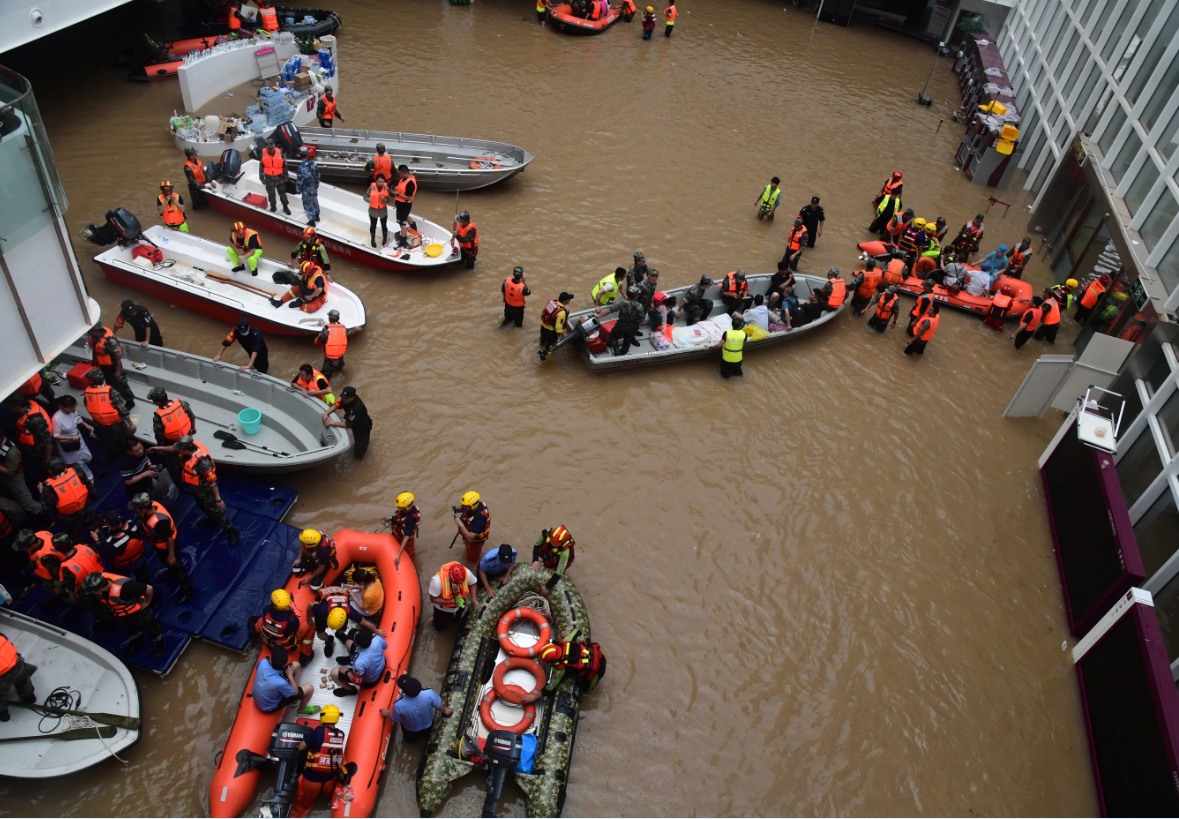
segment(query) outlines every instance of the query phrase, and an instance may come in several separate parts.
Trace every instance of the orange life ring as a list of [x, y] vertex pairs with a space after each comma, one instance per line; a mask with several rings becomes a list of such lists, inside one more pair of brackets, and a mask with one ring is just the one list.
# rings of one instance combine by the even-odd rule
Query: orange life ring
[[[551, 627], [543, 615], [532, 609], [518, 607], [507, 612], [499, 621], [497, 629], [497, 638], [504, 651], [514, 657], [536, 658], [539, 650], [551, 642]], [[521, 618], [528, 620], [536, 624], [540, 630], [539, 640], [532, 646], [526, 648], [518, 645], [511, 640], [508, 635], [510, 627]]]
[[494, 161], [494, 157], [488, 157], [478, 157], [470, 161], [469, 165], [469, 169], [499, 169], [501, 165]]
[[502, 725], [495, 721], [491, 714], [491, 704], [500, 697], [493, 688], [484, 695], [480, 703], [479, 711], [481, 719], [485, 727], [492, 731], [497, 730], [506, 730], [520, 735], [530, 727], [536, 716], [536, 708], [531, 704], [526, 705], [524, 709], [525, 713], [523, 718], [516, 724], [509, 726]]
[[498, 697], [512, 704], [522, 704], [522, 698], [529, 693], [519, 686], [505, 683], [504, 678], [507, 671], [518, 668], [530, 671], [534, 676], [536, 683], [533, 691], [541, 691], [547, 683], [546, 674], [538, 662], [524, 657], [511, 657], [497, 665], [493, 677], [493, 686]]

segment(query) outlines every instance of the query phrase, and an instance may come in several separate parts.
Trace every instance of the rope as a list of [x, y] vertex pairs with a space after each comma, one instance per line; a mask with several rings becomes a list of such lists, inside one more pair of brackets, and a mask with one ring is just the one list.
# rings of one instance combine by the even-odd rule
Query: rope
[[[72, 690], [66, 686], [55, 688], [44, 701], [45, 706], [66, 710], [80, 710], [81, 696], [80, 691]], [[32, 708], [33, 711], [41, 716], [38, 726], [38, 731], [44, 734], [55, 733], [64, 717], [38, 708]], [[48, 728], [44, 727], [47, 720], [54, 721]], [[74, 726], [67, 723], [70, 728]]]
[[517, 601], [516, 607], [520, 607], [529, 608], [537, 611], [542, 614], [551, 622], [552, 618], [548, 600], [539, 594], [534, 592], [528, 592]]

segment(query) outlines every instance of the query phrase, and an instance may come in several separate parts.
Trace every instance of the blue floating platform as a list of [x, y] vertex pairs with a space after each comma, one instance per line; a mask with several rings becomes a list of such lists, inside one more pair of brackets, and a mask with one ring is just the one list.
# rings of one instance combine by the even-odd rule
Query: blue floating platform
[[[198, 592], [185, 605], [174, 603], [179, 588], [160, 560], [151, 553], [142, 563], [150, 575], [156, 599], [164, 602], [154, 611], [165, 638], [167, 649], [161, 660], [152, 659], [153, 642], [145, 636], [134, 643], [117, 627], [100, 629], [91, 613], [51, 598], [39, 584], [24, 598], [13, 602], [17, 610], [94, 641], [132, 665], [164, 676], [171, 670], [191, 640], [197, 637], [241, 652], [251, 641], [250, 622], [261, 613], [270, 591], [285, 584], [300, 547], [297, 529], [281, 522], [298, 498], [293, 490], [262, 480], [235, 474], [219, 475], [219, 488], [229, 516], [240, 533], [237, 546], [230, 548], [224, 532], [217, 526], [200, 526], [204, 519], [192, 496], [184, 488], [177, 499], [166, 504], [178, 528], [177, 547]], [[100, 518], [106, 509], [114, 507], [129, 515], [127, 494], [118, 469], [97, 450], [90, 467], [95, 477], [95, 508]]]

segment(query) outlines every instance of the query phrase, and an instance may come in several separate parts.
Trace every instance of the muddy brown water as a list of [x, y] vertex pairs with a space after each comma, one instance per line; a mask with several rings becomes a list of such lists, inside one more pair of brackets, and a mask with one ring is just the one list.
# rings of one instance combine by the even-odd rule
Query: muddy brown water
[[[584, 307], [592, 284], [641, 248], [670, 287], [733, 269], [770, 272], [784, 247], [788, 221], [757, 223], [752, 202], [772, 174], [784, 179], [783, 215], [821, 195], [827, 228], [802, 270], [853, 269], [871, 198], [893, 168], [905, 170], [906, 203], [928, 217], [945, 214], [954, 228], [985, 207], [991, 190], [970, 184], [951, 162], [963, 128], [949, 119], [960, 101], [949, 61], [941, 61], [931, 83], [932, 109], [912, 104], [934, 56], [926, 45], [870, 27], [834, 28], [780, 2], [684, 2], [674, 38], [641, 41], [638, 21], [583, 40], [538, 27], [528, 0], [488, 0], [469, 7], [407, 0], [381, 8], [341, 1], [342, 110], [350, 126], [499, 139], [527, 147], [538, 160], [509, 184], [460, 196], [483, 237], [478, 269], [415, 279], [336, 261], [332, 273], [367, 301], [369, 327], [350, 344], [348, 375], [376, 418], [371, 455], [285, 478], [301, 494], [290, 524], [375, 529], [400, 490], [413, 490], [423, 511], [422, 583], [451, 553], [449, 507], [466, 489], [480, 490], [493, 512], [493, 540], [528, 550], [539, 528], [565, 523], [579, 541], [573, 578], [585, 595], [610, 673], [583, 708], [566, 809], [568, 815], [851, 814], [1094, 814], [1097, 808], [1060, 593], [1035, 463], [1060, 419], [1005, 421], [1000, 414], [1043, 345], [1035, 341], [1021, 353], [970, 316], [949, 312], [924, 359], [904, 357], [900, 330], [880, 338], [849, 317], [817, 334], [747, 356], [744, 379], [722, 382], [714, 360], [596, 377], [568, 350], [539, 366], [534, 353], [540, 306], [564, 288]], [[32, 79], [69, 195], [71, 232], [122, 204], [150, 223], [159, 179], [181, 179], [182, 160], [165, 127], [180, 98], [176, 83], [130, 84], [110, 60], [145, 8], [136, 5], [4, 57]], [[31, 815], [205, 815], [213, 760], [225, 738], [253, 659], [195, 643], [166, 681], [139, 674], [148, 729], [127, 757], [59, 783], [3, 783], [4, 812]], [[73, 239], [89, 288], [110, 319], [127, 296], [150, 305], [170, 346], [211, 356], [226, 330], [220, 323], [110, 285], [92, 261], [93, 247]], [[378, 814], [415, 816], [413, 778], [420, 752], [395, 741]], [[533, 291], [524, 330], [500, 330], [500, 281], [519, 263]], [[454, 640], [423, 624], [412, 670], [437, 688]], [[1010, 187], [1011, 215], [988, 214], [987, 246], [1022, 237], [1028, 197]], [[284, 376], [315, 356], [308, 341], [271, 339], [272, 373]], [[475, 815], [484, 784], [474, 775], [457, 784], [443, 814]], [[194, 233], [222, 240], [230, 220], [206, 210], [189, 215]], [[448, 224], [455, 197], [423, 193], [417, 211]], [[501, 813], [523, 815], [522, 796], [509, 789]], [[264, 233], [267, 254], [282, 258], [289, 242]], [[1038, 285], [1050, 279], [1038, 260], [1027, 277]]]

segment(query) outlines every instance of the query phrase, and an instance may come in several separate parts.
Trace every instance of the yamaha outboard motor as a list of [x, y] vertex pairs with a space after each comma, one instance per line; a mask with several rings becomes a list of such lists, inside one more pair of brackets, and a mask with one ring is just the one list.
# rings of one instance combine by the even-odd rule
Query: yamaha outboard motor
[[266, 147], [266, 139], [260, 136], [256, 136], [254, 139], [254, 143], [250, 148], [248, 154], [250, 158], [259, 161], [261, 160], [262, 150]]
[[224, 184], [235, 184], [243, 175], [241, 168], [241, 155], [239, 151], [235, 149], [227, 149], [222, 154], [219, 161], [219, 171], [217, 175]]
[[501, 797], [506, 774], [521, 762], [523, 743], [521, 735], [505, 730], [496, 730], [490, 732], [485, 741], [483, 751], [487, 761], [487, 793], [482, 812], [482, 817], [495, 817]]
[[601, 326], [599, 320], [596, 316], [591, 315], [577, 321], [571, 325], [571, 332], [547, 349], [538, 351], [538, 357], [544, 362], [548, 356], [567, 343], [576, 339], [585, 340], [592, 338], [600, 332]]
[[123, 208], [116, 208], [105, 212], [106, 223], [100, 227], [89, 223], [82, 232], [82, 236], [88, 241], [101, 247], [118, 242], [120, 246], [127, 246], [143, 239], [141, 226], [137, 218], [127, 210]]
[[268, 759], [278, 762], [278, 768], [274, 796], [263, 803], [269, 806], [273, 817], [288, 817], [296, 798], [298, 785], [306, 752], [299, 750], [299, 745], [312, 731], [311, 727], [298, 723], [279, 723], [272, 733], [268, 750]]
[[216, 181], [220, 179], [220, 162], [218, 161], [209, 160], [204, 163], [204, 169], [206, 180], [211, 181]]
[[294, 123], [288, 121], [277, 126], [271, 137], [287, 158], [295, 158], [299, 149], [303, 143], [300, 133]]

